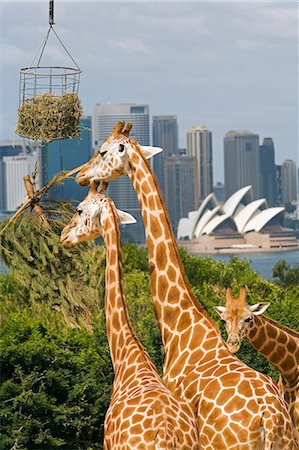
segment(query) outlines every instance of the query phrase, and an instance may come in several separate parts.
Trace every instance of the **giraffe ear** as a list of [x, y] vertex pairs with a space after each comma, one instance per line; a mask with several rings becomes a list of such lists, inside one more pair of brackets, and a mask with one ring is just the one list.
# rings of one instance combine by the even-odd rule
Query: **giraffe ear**
[[253, 305], [249, 305], [249, 307], [251, 311], [254, 315], [259, 315], [263, 314], [270, 305], [270, 303], [265, 302], [261, 302]]
[[215, 311], [221, 316], [221, 315], [225, 310], [226, 308], [223, 306], [214, 306]]
[[116, 211], [120, 220], [120, 223], [123, 224], [130, 224], [135, 223], [137, 222], [135, 218], [130, 214], [128, 212], [122, 211], [118, 209], [116, 209]]
[[142, 155], [147, 159], [149, 159], [159, 153], [163, 151], [164, 150], [160, 147], [146, 146], [140, 146]]

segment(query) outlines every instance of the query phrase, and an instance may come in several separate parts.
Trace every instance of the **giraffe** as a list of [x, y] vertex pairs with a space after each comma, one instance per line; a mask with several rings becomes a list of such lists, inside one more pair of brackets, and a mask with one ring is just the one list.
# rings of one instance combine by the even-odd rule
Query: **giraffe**
[[111, 199], [102, 192], [97, 192], [96, 187], [92, 186], [88, 195], [78, 206], [77, 213], [62, 232], [61, 239], [62, 245], [67, 248], [73, 248], [77, 243], [104, 236], [107, 257], [106, 272], [106, 287], [105, 306], [107, 326], [107, 334], [115, 375], [112, 396], [109, 408], [105, 417], [104, 430], [104, 449], [123, 450], [136, 449], [200, 450], [195, 409], [184, 400], [179, 398], [168, 389], [159, 376], [156, 369], [149, 356], [144, 350], [140, 342], [134, 333], [127, 312], [124, 295], [120, 234], [119, 229], [119, 220], [123, 223], [131, 223], [135, 222], [132, 216], [116, 209]]
[[163, 379], [172, 392], [188, 401], [196, 408], [202, 449], [209, 450], [285, 449], [294, 449], [294, 441], [292, 423], [285, 403], [272, 380], [248, 367], [229, 352], [215, 324], [206, 314], [203, 307], [197, 300], [187, 282], [179, 256], [169, 217], [154, 175], [146, 160], [162, 149], [141, 146], [128, 135], [132, 125], [118, 122], [109, 136], [94, 156], [77, 175], [77, 182], [82, 185], [87, 185], [93, 180], [107, 181], [125, 174], [130, 177], [139, 201], [146, 231], [150, 268], [151, 287], [154, 305], [165, 351], [165, 358], [163, 370]]
[[299, 445], [299, 333], [283, 326], [271, 319], [262, 315], [271, 303], [265, 302], [261, 302], [254, 305], [249, 305], [246, 301], [246, 289], [242, 286], [238, 298], [233, 298], [232, 289], [228, 288], [226, 294], [226, 302], [225, 306], [216, 306], [215, 308], [225, 325], [228, 334], [227, 343], [229, 348], [232, 352], [236, 352], [239, 348], [244, 337], [268, 360], [277, 368], [280, 373], [280, 390], [288, 406], [290, 414], [294, 424], [295, 434], [298, 447]]

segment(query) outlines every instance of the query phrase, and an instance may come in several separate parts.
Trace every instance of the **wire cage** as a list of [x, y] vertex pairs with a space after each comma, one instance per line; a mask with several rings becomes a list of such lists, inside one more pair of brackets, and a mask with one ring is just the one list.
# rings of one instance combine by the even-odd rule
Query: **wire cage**
[[[18, 121], [16, 131], [22, 137], [47, 143], [57, 139], [63, 139], [76, 137], [80, 137], [79, 121], [82, 114], [82, 110], [78, 94], [81, 70], [63, 43], [53, 27], [54, 23], [54, 0], [50, 0], [49, 5], [49, 28], [45, 37], [40, 46], [30, 66], [20, 69]], [[53, 65], [41, 65], [41, 63], [48, 40], [51, 33], [55, 35], [61, 46], [72, 62], [73, 67]]]
[[79, 68], [75, 68], [59, 66], [34, 66], [20, 69], [19, 103], [19, 107], [26, 101], [42, 95], [46, 93], [56, 96], [61, 96], [68, 93], [78, 94], [81, 70]]

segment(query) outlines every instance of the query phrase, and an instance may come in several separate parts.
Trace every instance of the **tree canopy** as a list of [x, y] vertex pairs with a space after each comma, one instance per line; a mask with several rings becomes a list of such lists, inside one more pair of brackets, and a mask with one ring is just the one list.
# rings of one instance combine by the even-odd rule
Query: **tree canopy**
[[[105, 319], [103, 311], [105, 256], [104, 248], [100, 243], [82, 244], [72, 251], [65, 251], [59, 244], [60, 230], [71, 212], [68, 206], [61, 215], [55, 208], [49, 213], [51, 228], [43, 229], [37, 220], [29, 215], [7, 228], [0, 242], [0, 257], [9, 270], [9, 274], [0, 274], [0, 292], [2, 323], [0, 334], [0, 363], [2, 371], [2, 381], [0, 391], [0, 412], [2, 419], [0, 450], [102, 449], [104, 415], [109, 404], [113, 375], [105, 329]], [[264, 280], [252, 270], [248, 262], [234, 257], [226, 264], [208, 257], [197, 258], [180, 249], [180, 254], [187, 277], [197, 297], [212, 317], [218, 322], [218, 316], [212, 307], [224, 303], [226, 287], [231, 286], [237, 295], [240, 286], [247, 286], [249, 304], [264, 300], [272, 303], [266, 314], [287, 326], [298, 330], [299, 287], [297, 270], [280, 261], [274, 270], [275, 282]], [[161, 373], [163, 362], [163, 349], [151, 299], [147, 253], [147, 249], [139, 249], [133, 244], [126, 244], [123, 248], [124, 282], [130, 317], [135, 331]], [[251, 366], [277, 379], [277, 371], [244, 340], [237, 356]], [[225, 337], [224, 330], [219, 322], [220, 329]]]

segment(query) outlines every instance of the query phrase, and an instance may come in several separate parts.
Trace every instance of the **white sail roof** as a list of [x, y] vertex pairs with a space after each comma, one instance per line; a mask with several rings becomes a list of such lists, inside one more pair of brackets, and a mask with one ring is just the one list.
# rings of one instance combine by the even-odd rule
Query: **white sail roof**
[[249, 220], [253, 218], [256, 215], [260, 213], [260, 211], [259, 211], [261, 207], [266, 207], [267, 203], [265, 198], [263, 198], [254, 201], [245, 206], [234, 218], [235, 221], [239, 232], [242, 233], [245, 227]]
[[244, 232], [255, 231], [260, 232], [264, 226], [271, 220], [285, 210], [284, 209], [283, 207], [274, 207], [276, 208], [272, 208], [266, 209], [262, 211], [248, 222], [243, 231]]
[[213, 193], [209, 194], [204, 200], [197, 211], [192, 211], [188, 213], [188, 218], [181, 218], [178, 225], [177, 239], [189, 238], [190, 240], [195, 238], [197, 239], [204, 234], [211, 234], [222, 224], [229, 219], [228, 227], [235, 231], [235, 227], [241, 235], [250, 231], [261, 231], [273, 218], [281, 213], [284, 209], [283, 207], [267, 208], [267, 202], [264, 198], [252, 201], [252, 190], [251, 186], [247, 186], [235, 192], [221, 207]]
[[218, 213], [221, 208], [221, 206], [219, 205], [212, 210], [206, 210], [198, 222], [195, 229], [194, 233], [194, 237], [197, 238], [202, 235], [203, 230], [207, 223], [211, 221], [211, 219]]
[[223, 209], [225, 213], [231, 215], [229, 216], [233, 216], [235, 212], [241, 201], [246, 194], [250, 192], [249, 196], [252, 196], [252, 187], [249, 185], [237, 191], [228, 198], [225, 202], [223, 206]]
[[222, 214], [224, 215], [218, 215], [211, 219], [211, 220], [205, 227], [202, 232], [202, 234], [206, 234], [208, 235], [212, 233], [219, 225], [231, 217], [227, 214]]

